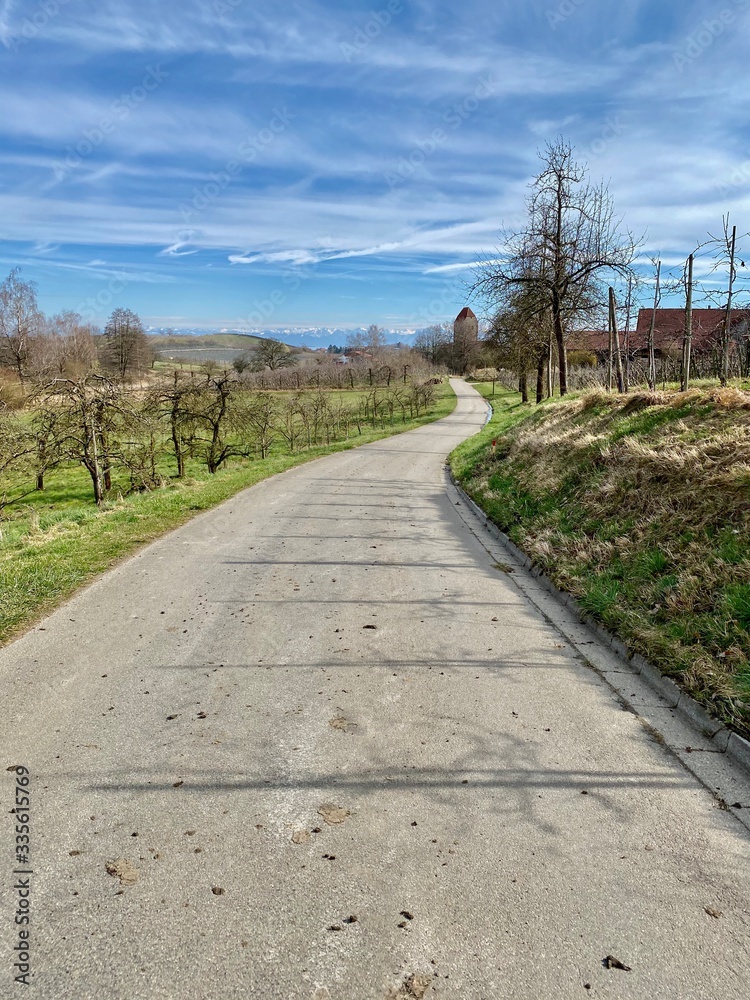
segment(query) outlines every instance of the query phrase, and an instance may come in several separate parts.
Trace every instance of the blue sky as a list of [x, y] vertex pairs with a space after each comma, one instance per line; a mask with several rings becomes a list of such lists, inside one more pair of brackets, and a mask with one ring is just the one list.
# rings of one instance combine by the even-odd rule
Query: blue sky
[[519, 223], [527, 184], [537, 170], [536, 150], [562, 132], [597, 179], [605, 178], [628, 227], [647, 236], [643, 254], [661, 253], [669, 264], [682, 259], [729, 211], [741, 230], [750, 228], [750, 127], [747, 62], [750, 1], [598, 0], [370, 0], [304, 0], [0, 0], [0, 274], [17, 265], [39, 285], [40, 303], [49, 312], [72, 307], [101, 322], [115, 305], [130, 306], [152, 325], [258, 327], [368, 325], [406, 329], [452, 318], [464, 302], [468, 263], [496, 246], [499, 229]]

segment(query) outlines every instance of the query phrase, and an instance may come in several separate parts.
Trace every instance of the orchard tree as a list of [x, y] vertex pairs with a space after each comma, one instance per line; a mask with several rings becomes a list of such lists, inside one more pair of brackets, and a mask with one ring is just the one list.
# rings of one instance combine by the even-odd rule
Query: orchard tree
[[549, 309], [558, 355], [561, 396], [567, 393], [567, 370], [565, 317], [575, 314], [576, 302], [589, 302], [596, 285], [606, 272], [623, 277], [629, 273], [640, 242], [629, 232], [623, 232], [606, 185], [593, 185], [587, 178], [587, 169], [573, 160], [573, 147], [561, 137], [540, 153], [543, 168], [534, 181], [526, 201], [526, 222], [522, 227], [505, 233], [502, 247], [490, 259], [480, 263], [473, 287], [497, 309], [507, 303], [513, 292], [530, 286], [543, 309]]
[[36, 393], [38, 419], [45, 430], [45, 453], [55, 461], [73, 461], [81, 464], [91, 477], [94, 500], [97, 505], [102, 503], [111, 484], [111, 467], [120, 447], [120, 432], [132, 426], [132, 412], [119, 381], [93, 372], [78, 378], [54, 378], [39, 386]]
[[[9, 505], [17, 502], [32, 493], [37, 487], [32, 485], [33, 463], [36, 447], [34, 435], [27, 422], [12, 413], [6, 408], [0, 408], [0, 483], [0, 511]], [[24, 484], [19, 482], [22, 477], [28, 477], [29, 482]], [[13, 486], [7, 486], [8, 479]]]
[[145, 410], [157, 419], [168, 420], [173, 451], [177, 468], [177, 478], [184, 478], [186, 458], [194, 442], [200, 408], [201, 387], [197, 385], [194, 378], [186, 376], [175, 370], [169, 375], [162, 376], [151, 389], [146, 399]]

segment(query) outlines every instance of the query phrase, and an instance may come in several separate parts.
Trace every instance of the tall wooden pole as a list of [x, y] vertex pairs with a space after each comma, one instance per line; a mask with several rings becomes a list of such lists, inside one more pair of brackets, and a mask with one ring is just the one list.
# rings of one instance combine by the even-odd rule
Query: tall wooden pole
[[631, 274], [628, 279], [628, 288], [626, 304], [626, 323], [624, 335], [625, 368], [624, 375], [624, 384], [625, 392], [629, 391], [631, 371], [630, 332], [632, 304], [633, 296], [633, 278]]
[[[611, 393], [613, 386], [613, 351], [614, 347], [613, 342], [612, 312], [611, 305], [611, 293], [610, 295], [610, 306], [608, 312], [608, 354], [607, 377], [607, 391]], [[610, 293], [613, 291], [610, 287]]]
[[656, 314], [660, 299], [660, 278], [661, 262], [659, 259], [657, 266], [656, 280], [653, 311], [649, 330], [647, 343], [648, 355], [648, 384], [651, 391], [654, 391], [656, 386], [656, 373], [655, 356], [654, 337], [656, 321]]
[[683, 344], [681, 391], [686, 391], [689, 386], [691, 356], [692, 334], [692, 310], [693, 288], [693, 271], [694, 257], [692, 253], [688, 260], [688, 269], [686, 293], [685, 328]]
[[616, 371], [618, 390], [621, 394], [625, 392], [625, 387], [618, 329], [617, 323], [615, 291], [611, 286], [609, 292], [610, 330], [611, 331], [610, 338], [614, 351], [614, 356]]
[[726, 386], [729, 376], [729, 355], [731, 328], [731, 320], [733, 289], [735, 273], [736, 226], [733, 226], [730, 253], [730, 269], [728, 295], [722, 335], [722, 351], [720, 381], [722, 386]]

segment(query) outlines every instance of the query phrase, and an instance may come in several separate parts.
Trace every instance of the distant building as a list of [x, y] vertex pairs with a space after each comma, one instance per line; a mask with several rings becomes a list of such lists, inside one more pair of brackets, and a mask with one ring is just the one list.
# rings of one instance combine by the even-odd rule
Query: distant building
[[334, 363], [340, 365], [349, 364], [355, 362], [372, 362], [373, 356], [371, 353], [359, 350], [350, 350], [345, 354], [339, 355]]
[[[709, 355], [720, 347], [725, 317], [725, 309], [707, 309], [692, 310], [692, 351], [696, 354]], [[685, 309], [657, 309], [654, 336], [655, 354], [676, 354], [681, 348], [684, 335]], [[634, 353], [639, 356], [647, 356], [647, 341], [653, 310], [641, 308], [632, 346]], [[734, 309], [731, 315], [730, 339], [738, 343], [747, 339], [750, 328], [750, 309]]]
[[[654, 332], [654, 351], [657, 358], [663, 356], [676, 356], [681, 350], [684, 336], [685, 310], [681, 308], [656, 309], [656, 318]], [[692, 352], [697, 355], [709, 355], [719, 349], [725, 314], [724, 309], [693, 309], [692, 320]], [[588, 330], [571, 333], [568, 342], [568, 349], [590, 351], [602, 361], [607, 357], [609, 346], [609, 336], [607, 330]], [[629, 332], [629, 352], [632, 357], [646, 357], [648, 352], [647, 344], [653, 309], [640, 309], [636, 329]], [[738, 345], [747, 341], [750, 336], [750, 309], [737, 309], [732, 311], [731, 328], [731, 339]], [[620, 349], [625, 350], [624, 330], [620, 329]]]
[[464, 351], [478, 342], [479, 327], [477, 318], [473, 311], [468, 307], [464, 307], [454, 321], [454, 345], [458, 351]]
[[463, 374], [473, 366], [478, 355], [479, 343], [479, 326], [477, 317], [469, 307], [464, 307], [455, 319], [454, 324], [453, 352], [452, 367], [457, 374]]

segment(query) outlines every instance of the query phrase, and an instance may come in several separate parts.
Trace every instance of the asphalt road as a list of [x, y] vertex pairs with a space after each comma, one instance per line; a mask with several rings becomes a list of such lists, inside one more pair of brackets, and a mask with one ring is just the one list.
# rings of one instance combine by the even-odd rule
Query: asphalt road
[[[0, 996], [69, 1000], [245, 1000], [407, 1000], [422, 996], [456, 1000], [563, 1000], [588, 996], [621, 1000], [747, 1000], [750, 963], [750, 842], [747, 831], [583, 661], [579, 652], [518, 588], [519, 576], [488, 552], [444, 478], [446, 453], [484, 424], [485, 405], [460, 381], [455, 415], [417, 431], [312, 463], [258, 485], [138, 553], [0, 653], [2, 816], [0, 844]], [[31, 988], [13, 982], [14, 908], [12, 801], [15, 763], [31, 770]], [[632, 969], [604, 968], [607, 955]]]

